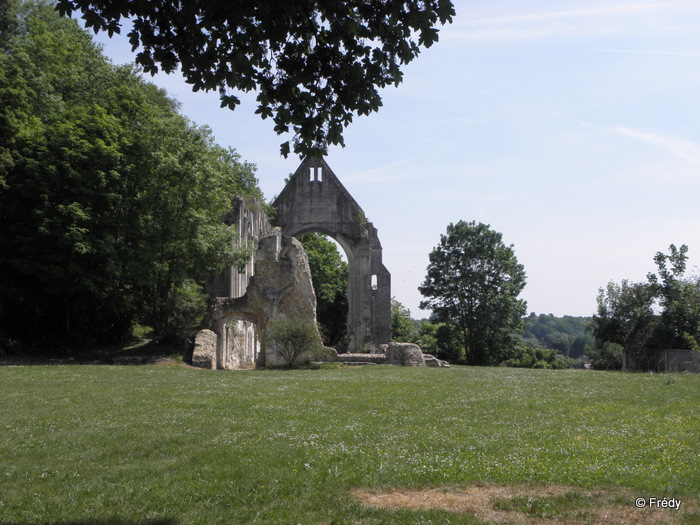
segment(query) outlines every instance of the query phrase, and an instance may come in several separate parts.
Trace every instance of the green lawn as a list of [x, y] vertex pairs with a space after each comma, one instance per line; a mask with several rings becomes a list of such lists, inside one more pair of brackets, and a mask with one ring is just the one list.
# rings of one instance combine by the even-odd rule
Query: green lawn
[[206, 371], [177, 366], [29, 366], [0, 368], [0, 524], [86, 525], [257, 523], [266, 524], [482, 523], [471, 513], [434, 509], [417, 510], [376, 508], [358, 503], [352, 491], [380, 492], [395, 489], [438, 489], [449, 492], [476, 486], [557, 485], [579, 488], [580, 492], [538, 502], [493, 500], [495, 506], [509, 507], [540, 508], [558, 500], [550, 514], [563, 520], [587, 491], [603, 489], [616, 496], [617, 504], [634, 509], [634, 496], [683, 499], [684, 507], [673, 516], [680, 523], [699, 523], [696, 507], [700, 490], [700, 375], [654, 375], [489, 368], [416, 369], [384, 366], [292, 371]]

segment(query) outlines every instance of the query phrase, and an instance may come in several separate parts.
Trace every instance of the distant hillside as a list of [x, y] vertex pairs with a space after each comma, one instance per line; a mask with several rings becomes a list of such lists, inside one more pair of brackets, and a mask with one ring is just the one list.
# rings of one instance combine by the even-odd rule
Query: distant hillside
[[591, 317], [580, 317], [566, 316], [559, 318], [549, 314], [539, 314], [532, 313], [524, 319], [525, 327], [522, 338], [528, 343], [554, 349], [563, 354], [570, 357], [580, 357], [584, 353], [586, 345], [594, 345], [594, 338], [587, 332], [586, 327], [591, 321]]

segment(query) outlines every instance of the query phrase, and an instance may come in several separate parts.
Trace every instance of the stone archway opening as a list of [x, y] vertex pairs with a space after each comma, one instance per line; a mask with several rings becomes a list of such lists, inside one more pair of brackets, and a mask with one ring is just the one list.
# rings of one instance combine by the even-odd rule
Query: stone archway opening
[[233, 311], [217, 321], [216, 331], [220, 338], [216, 369], [242, 369], [255, 367], [259, 357], [261, 347], [257, 320], [246, 312], [237, 312]]
[[307, 253], [316, 299], [316, 317], [319, 330], [325, 346], [335, 348], [340, 354], [348, 351], [347, 321], [348, 313], [348, 289], [349, 267], [348, 257], [345, 248], [331, 236], [319, 231], [303, 233], [298, 238]]

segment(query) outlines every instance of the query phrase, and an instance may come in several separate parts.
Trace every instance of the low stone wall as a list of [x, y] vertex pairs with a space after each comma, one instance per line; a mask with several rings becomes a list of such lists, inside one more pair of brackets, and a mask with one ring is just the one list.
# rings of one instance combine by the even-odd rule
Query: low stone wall
[[346, 354], [338, 354], [336, 360], [343, 363], [361, 363], [386, 364], [386, 354], [372, 354], [350, 353]]
[[450, 365], [445, 361], [440, 360], [429, 354], [423, 354], [419, 346], [411, 343], [390, 343], [387, 345], [381, 345], [379, 349], [381, 353], [351, 353], [334, 355], [329, 359], [346, 364], [358, 365], [365, 364], [389, 364], [397, 366], [408, 366], [449, 367]]

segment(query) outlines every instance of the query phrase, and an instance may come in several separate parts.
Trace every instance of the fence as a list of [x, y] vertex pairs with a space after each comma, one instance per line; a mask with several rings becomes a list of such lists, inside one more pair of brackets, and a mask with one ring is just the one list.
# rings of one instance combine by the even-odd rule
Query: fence
[[660, 372], [687, 372], [700, 373], [700, 352], [692, 350], [668, 349], [659, 351], [652, 355], [648, 361], [648, 370]]

